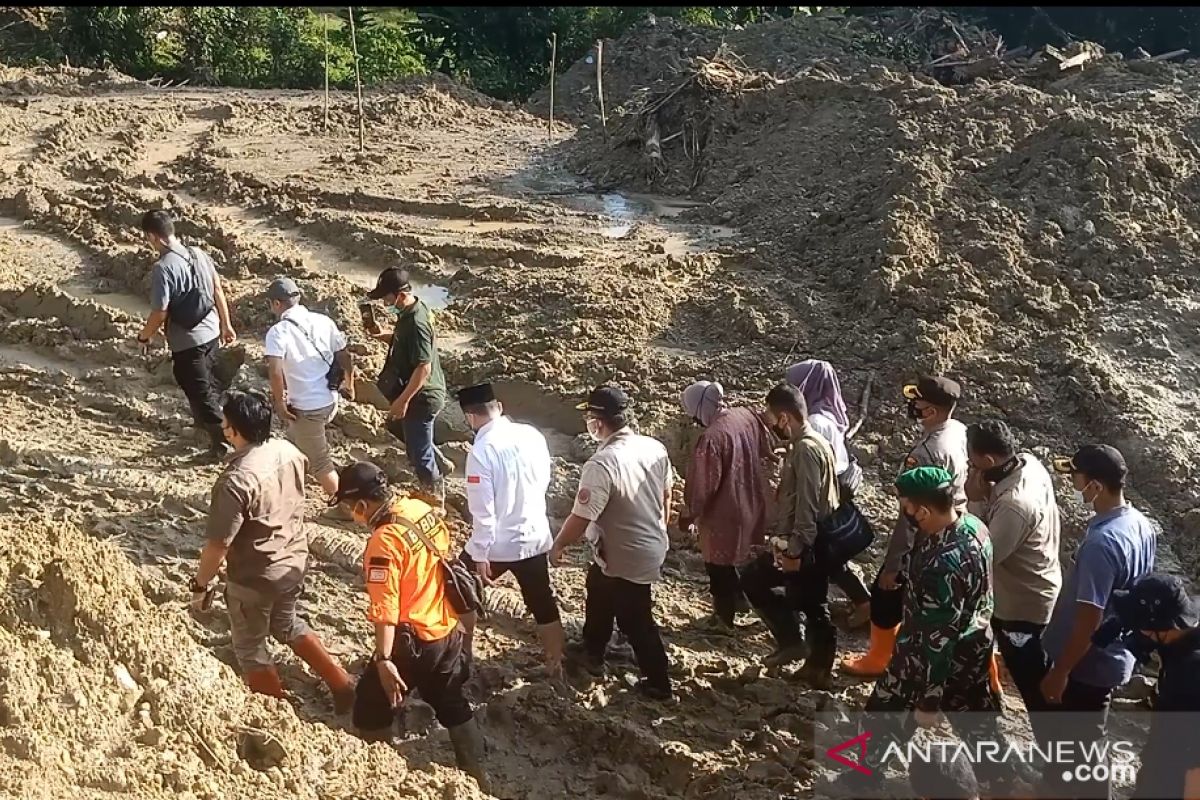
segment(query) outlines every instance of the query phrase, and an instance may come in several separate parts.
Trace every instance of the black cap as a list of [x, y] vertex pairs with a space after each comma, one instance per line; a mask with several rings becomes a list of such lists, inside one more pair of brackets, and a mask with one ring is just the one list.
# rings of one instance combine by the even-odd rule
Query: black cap
[[482, 405], [496, 400], [492, 385], [489, 383], [484, 383], [461, 389], [457, 394], [458, 403], [463, 407], [475, 405]]
[[375, 288], [368, 293], [368, 297], [373, 300], [378, 300], [389, 294], [396, 294], [411, 291], [412, 287], [408, 271], [398, 267], [391, 267], [382, 271], [378, 277]]
[[1118, 487], [1123, 485], [1128, 470], [1124, 457], [1116, 448], [1106, 445], [1085, 445], [1077, 450], [1074, 456], [1069, 458], [1063, 457], [1055, 458], [1053, 464], [1055, 471], [1061, 474], [1081, 473], [1090, 479], [1098, 480], [1110, 487]]
[[340, 470], [338, 474], [338, 489], [329, 502], [329, 506], [335, 506], [343, 502], [363, 498], [378, 489], [387, 485], [388, 481], [386, 474], [377, 466], [369, 462], [357, 462]]
[[617, 387], [609, 385], [597, 387], [590, 392], [585, 402], [575, 406], [579, 410], [585, 410], [611, 417], [620, 416], [628, 408], [630, 400], [624, 391]]
[[1119, 590], [1113, 592], [1113, 607], [1123, 629], [1130, 631], [1163, 631], [1172, 629], [1193, 627], [1197, 625], [1198, 607], [1189, 594], [1183, 580], [1177, 576], [1156, 573], [1141, 577], [1129, 591]]
[[272, 281], [267, 290], [267, 299], [281, 301], [294, 297], [300, 297], [301, 291], [296, 283], [290, 277], [279, 277]]
[[915, 384], [908, 384], [903, 387], [903, 396], [908, 399], [920, 399], [942, 408], [951, 408], [961, 399], [961, 385], [949, 378], [941, 377], [922, 376]]

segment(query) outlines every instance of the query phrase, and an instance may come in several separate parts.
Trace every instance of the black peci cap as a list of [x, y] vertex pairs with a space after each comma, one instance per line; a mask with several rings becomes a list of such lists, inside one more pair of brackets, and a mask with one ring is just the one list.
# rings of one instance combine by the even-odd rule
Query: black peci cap
[[620, 416], [628, 408], [630, 401], [625, 392], [618, 387], [609, 385], [597, 387], [591, 391], [584, 402], [575, 407], [579, 410], [585, 410], [611, 417]]
[[497, 400], [491, 383], [484, 383], [461, 389], [457, 394], [457, 398], [460, 406], [464, 407], [476, 405], [482, 405]]
[[373, 300], [378, 300], [389, 294], [397, 294], [411, 291], [412, 287], [408, 271], [398, 267], [391, 267], [382, 271], [378, 277], [375, 288], [368, 293], [368, 297]]
[[1197, 626], [1198, 606], [1189, 594], [1183, 580], [1176, 576], [1156, 573], [1142, 577], [1127, 591], [1118, 590], [1113, 593], [1113, 607], [1123, 629], [1130, 631], [1162, 631]]
[[1124, 456], [1115, 448], [1108, 445], [1085, 445], [1077, 450], [1074, 456], [1069, 458], [1063, 457], [1055, 458], [1053, 464], [1055, 471], [1061, 474], [1081, 473], [1090, 479], [1098, 480], [1110, 487], [1118, 487], [1123, 485], [1128, 471]]
[[357, 462], [340, 470], [338, 474], [338, 489], [329, 502], [329, 506], [335, 506], [346, 501], [359, 499], [369, 495], [376, 490], [388, 484], [388, 479], [385, 473], [377, 466], [369, 462]]
[[949, 378], [941, 377], [922, 376], [915, 384], [908, 384], [903, 387], [903, 396], [908, 399], [920, 399], [942, 408], [951, 408], [961, 399], [961, 385]]

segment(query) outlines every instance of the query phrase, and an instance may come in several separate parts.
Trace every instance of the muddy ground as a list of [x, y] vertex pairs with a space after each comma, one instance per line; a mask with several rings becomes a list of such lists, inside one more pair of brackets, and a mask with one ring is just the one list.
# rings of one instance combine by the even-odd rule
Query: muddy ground
[[[835, 362], [852, 406], [871, 377], [873, 397], [856, 447], [872, 478], [863, 503], [884, 530], [895, 513], [881, 491], [915, 433], [900, 415], [899, 384], [921, 369], [948, 370], [968, 385], [967, 418], [1003, 413], [1042, 457], [1095, 437], [1119, 443], [1131, 459], [1136, 497], [1163, 525], [1185, 568], [1193, 569], [1193, 400], [1196, 217], [1190, 197], [1196, 161], [1190, 72], [1126, 75], [1055, 90], [1006, 84], [949, 90], [889, 66], [862, 73], [857, 57], [799, 76], [792, 61], [828, 56], [776, 31], [762, 41], [788, 43], [778, 86], [679, 95], [663, 126], [699, 106], [720, 123], [706, 130], [704, 153], [649, 179], [635, 135], [634, 77], [613, 77], [615, 140], [561, 123], [551, 142], [542, 119], [439, 80], [367, 96], [368, 147], [357, 153], [352, 99], [336, 94], [326, 123], [320, 94], [141, 89], [113, 75], [8, 75], [0, 93], [0, 543], [0, 796], [472, 797], [476, 787], [456, 771], [446, 735], [414, 701], [397, 745], [362, 745], [335, 716], [317, 680], [288, 653], [279, 653], [294, 705], [249, 696], [236, 678], [223, 604], [199, 617], [185, 611], [215, 465], [204, 463], [165, 350], [143, 354], [132, 342], [145, 313], [151, 255], [135, 227], [145, 208], [174, 208], [184, 240], [212, 252], [226, 281], [240, 341], [221, 356], [230, 386], [265, 386], [262, 339], [271, 321], [263, 291], [276, 274], [296, 277], [313, 306], [337, 318], [370, 372], [382, 362], [384, 346], [365, 341], [355, 304], [380, 269], [399, 262], [419, 268], [453, 386], [492, 379], [513, 415], [545, 430], [557, 461], [550, 513], [561, 520], [588, 450], [574, 402], [589, 386], [612, 379], [631, 391], [641, 427], [665, 440], [681, 473], [692, 431], [678, 418], [676, 396], [691, 379], [715, 376], [743, 403], [760, 398], [790, 362], [812, 354]], [[840, 679], [833, 692], [815, 692], [755, 666], [770, 644], [749, 617], [737, 639], [708, 635], [698, 623], [709, 613], [700, 557], [678, 531], [656, 602], [680, 691], [680, 703], [661, 708], [636, 699], [624, 675], [559, 696], [530, 677], [540, 659], [512, 585], [495, 592], [496, 612], [477, 638], [479, 672], [470, 687], [490, 740], [497, 797], [771, 798], [811, 786], [813, 762], [802, 746], [815, 710], [861, 701], [869, 687]], [[369, 648], [357, 563], [363, 532], [319, 517], [314, 484], [309, 619], [334, 652], [356, 667]], [[412, 478], [367, 384], [331, 434], [337, 459], [373, 458], [402, 483]], [[583, 549], [554, 578], [569, 623], [582, 614]], [[468, 448], [461, 422], [448, 412], [439, 433], [460, 466]], [[689, 36], [667, 65], [683, 71], [708, 42]], [[631, 60], [626, 67], [672, 86], [672, 70], [648, 71]], [[766, 45], [754, 69], [770, 69]]]

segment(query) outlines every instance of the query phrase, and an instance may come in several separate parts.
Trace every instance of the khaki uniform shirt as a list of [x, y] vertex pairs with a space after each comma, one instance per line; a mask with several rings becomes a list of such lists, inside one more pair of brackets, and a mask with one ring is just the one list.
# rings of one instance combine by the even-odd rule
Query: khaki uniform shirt
[[308, 560], [308, 543], [304, 523], [304, 482], [308, 459], [291, 443], [282, 439], [272, 439], [264, 443], [248, 447], [230, 456], [212, 491], [206, 535], [209, 540], [222, 542], [231, 549], [226, 557], [229, 582], [267, 592], [283, 592], [295, 587], [303, 580]]
[[1062, 574], [1059, 556], [1060, 519], [1051, 476], [1041, 463], [1031, 453], [1020, 453], [1018, 468], [992, 487], [988, 501], [969, 504], [971, 512], [986, 522], [993, 545], [993, 574], [996, 618], [1005, 621], [1019, 621], [1041, 624], [1048, 623], [1062, 583]]
[[778, 528], [779, 534], [789, 538], [789, 553], [796, 556], [813, 545], [817, 537], [819, 522], [828, 518], [838, 508], [839, 496], [834, 453], [828, 442], [809, 425], [804, 432], [789, 443], [785, 460], [778, 494], [780, 513]]
[[579, 488], [572, 513], [589, 521], [586, 535], [593, 548], [594, 559], [605, 575], [641, 584], [653, 583], [660, 579], [662, 566], [668, 547], [665, 519], [665, 501], [673, 480], [669, 458], [664, 446], [655, 439], [637, 434], [626, 428], [609, 437], [583, 467]]
[[[966, 434], [966, 427], [959, 420], [949, 419], [941, 425], [926, 432], [906, 457], [901, 471], [906, 471], [923, 466], [934, 466], [946, 468], [954, 478], [957, 506], [961, 512], [966, 510], [965, 482], [968, 468]], [[907, 555], [912, 549], [914, 532], [910, 529], [903, 515], [899, 515], [888, 544], [882, 572], [899, 572]]]

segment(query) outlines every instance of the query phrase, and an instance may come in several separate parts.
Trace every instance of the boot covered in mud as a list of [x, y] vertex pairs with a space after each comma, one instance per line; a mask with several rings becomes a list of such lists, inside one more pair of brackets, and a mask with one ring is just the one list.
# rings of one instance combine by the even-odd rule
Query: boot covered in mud
[[553, 681], [562, 680], [565, 645], [565, 633], [561, 620], [537, 626], [537, 632], [543, 648], [546, 673], [548, 678]]
[[831, 627], [828, 631], [814, 632], [810, 638], [811, 644], [811, 651], [798, 675], [799, 679], [816, 689], [823, 690], [828, 689], [832, 683], [832, 675], [836, 652], [836, 630]]
[[353, 708], [355, 696], [354, 680], [330, 655], [319, 638], [315, 633], [309, 633], [291, 643], [292, 650], [327, 684], [332, 694], [335, 714], [340, 715], [347, 713]]
[[252, 668], [244, 671], [243, 679], [248, 688], [255, 693], [280, 699], [287, 699], [275, 665]]
[[490, 780], [484, 765], [486, 754], [486, 745], [483, 734], [476, 719], [472, 718], [467, 723], [449, 728], [448, 732], [453, 746], [457, 766], [476, 780], [481, 791], [490, 795]]

